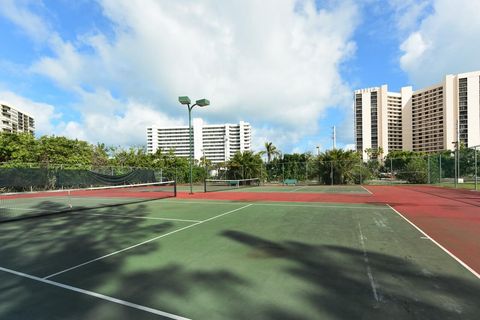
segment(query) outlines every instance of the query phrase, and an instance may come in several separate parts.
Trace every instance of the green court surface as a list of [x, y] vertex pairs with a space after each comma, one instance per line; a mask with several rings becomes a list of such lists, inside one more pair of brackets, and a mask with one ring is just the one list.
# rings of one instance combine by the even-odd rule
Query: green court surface
[[387, 206], [349, 204], [204, 201], [165, 199], [160, 200], [0, 224], [0, 319], [299, 319], [475, 319], [480, 313], [480, 282], [474, 276]]

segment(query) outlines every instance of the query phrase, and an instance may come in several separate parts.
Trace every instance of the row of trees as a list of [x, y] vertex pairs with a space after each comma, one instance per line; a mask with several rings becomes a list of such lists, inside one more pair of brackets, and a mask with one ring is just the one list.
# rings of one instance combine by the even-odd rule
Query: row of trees
[[[194, 181], [202, 181], [205, 177], [230, 179], [251, 178], [259, 177], [266, 181], [281, 181], [291, 179], [329, 184], [361, 183], [367, 180], [388, 178], [402, 180], [413, 183], [439, 182], [442, 177], [454, 177], [455, 163], [453, 154], [449, 151], [433, 154], [404, 151], [392, 151], [385, 158], [381, 158], [382, 150], [366, 150], [372, 160], [364, 162], [359, 153], [349, 150], [336, 149], [323, 152], [315, 156], [310, 153], [283, 154], [270, 142], [266, 142], [264, 151], [256, 153], [250, 151], [238, 153], [227, 162], [213, 165], [210, 161], [203, 159], [195, 162], [193, 173]], [[18, 166], [30, 163], [39, 166], [61, 165], [67, 168], [87, 168], [114, 167], [140, 167], [160, 170], [165, 178], [174, 178], [181, 182], [188, 182], [189, 170], [188, 159], [175, 156], [173, 152], [159, 150], [154, 154], [148, 154], [144, 147], [131, 147], [126, 149], [121, 147], [110, 147], [103, 144], [94, 145], [81, 140], [55, 136], [45, 136], [37, 138], [29, 134], [15, 134], [1, 133], [0, 138], [0, 162], [5, 166]], [[462, 148], [459, 167], [464, 175], [474, 175], [474, 150]]]

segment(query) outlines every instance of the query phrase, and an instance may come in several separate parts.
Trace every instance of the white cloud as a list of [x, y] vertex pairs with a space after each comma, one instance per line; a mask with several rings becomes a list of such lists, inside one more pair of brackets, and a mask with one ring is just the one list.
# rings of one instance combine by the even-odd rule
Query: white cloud
[[100, 32], [78, 35], [76, 41], [63, 40], [58, 33], [50, 31], [48, 42], [53, 55], [41, 57], [31, 65], [31, 71], [52, 79], [58, 86], [73, 92], [81, 101], [74, 107], [82, 113], [82, 119], [63, 124], [63, 131], [71, 136], [85, 137], [92, 141], [103, 141], [113, 143], [144, 143], [145, 125], [155, 122], [174, 122], [185, 118], [185, 112], [176, 103], [177, 96], [187, 94], [194, 98], [209, 97], [213, 105], [194, 115], [203, 117], [211, 123], [220, 122], [250, 121], [256, 130], [256, 146], [272, 140], [276, 145], [293, 147], [303, 136], [318, 133], [317, 121], [328, 107], [338, 105], [350, 106], [350, 90], [340, 77], [339, 66], [354, 53], [355, 46], [351, 38], [358, 21], [358, 8], [354, 1], [347, 0], [335, 2], [335, 6], [320, 9], [316, 8], [313, 0], [224, 1], [166, 1], [144, 0], [140, 4], [130, 0], [104, 0], [100, 2], [104, 14], [114, 25], [114, 38]]
[[428, 48], [430, 46], [424, 41], [420, 32], [414, 32], [401, 44], [401, 49], [404, 53], [400, 60], [402, 67], [407, 68], [412, 65], [415, 65], [418, 60], [422, 58], [422, 56]]
[[417, 27], [420, 20], [423, 19], [428, 10], [432, 4], [432, 0], [389, 0], [388, 2], [389, 6], [393, 8], [396, 25], [399, 31], [410, 31]]
[[[179, 125], [183, 124], [183, 121], [175, 118], [168, 117], [163, 113], [158, 111], [152, 106], [143, 104], [133, 101], [122, 103], [110, 97], [101, 96], [95, 104], [95, 94], [85, 99], [86, 101], [93, 102], [95, 106], [105, 106], [101, 101], [107, 101], [106, 108], [95, 111], [91, 108], [83, 114], [81, 121], [69, 121], [58, 126], [57, 131], [61, 134], [69, 137], [82, 139], [94, 142], [102, 142], [108, 145], [121, 145], [125, 146], [144, 145], [146, 137], [146, 128], [154, 124], [162, 126]], [[109, 107], [108, 102], [116, 106], [122, 106], [114, 110]]]
[[[16, 25], [35, 41], [39, 43], [46, 40], [50, 37], [50, 31], [48, 26], [42, 18], [31, 12], [28, 6], [30, 1], [0, 0], [0, 14], [4, 16]], [[33, 3], [38, 6], [42, 4], [39, 2]]]
[[423, 86], [438, 82], [446, 74], [480, 70], [480, 61], [478, 57], [478, 39], [480, 39], [480, 19], [477, 18], [480, 11], [480, 1], [462, 0], [453, 1], [447, 0], [434, 0], [432, 4], [433, 10], [429, 15], [421, 19], [417, 29], [410, 33], [400, 47], [403, 53], [400, 59], [402, 69], [407, 72], [409, 76], [416, 86]]
[[16, 94], [16, 93], [9, 91], [0, 91], [0, 100], [7, 104], [17, 108], [29, 114], [34, 117], [35, 121], [36, 130], [36, 134], [39, 135], [50, 134], [54, 132], [54, 127], [53, 122], [61, 117], [61, 115], [55, 111], [55, 107], [49, 104], [33, 101], [29, 99]]

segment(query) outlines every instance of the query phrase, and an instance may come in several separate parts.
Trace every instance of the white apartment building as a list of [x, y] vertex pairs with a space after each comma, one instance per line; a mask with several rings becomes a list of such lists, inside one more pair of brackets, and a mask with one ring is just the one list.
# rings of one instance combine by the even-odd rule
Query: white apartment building
[[[192, 120], [193, 136], [193, 153], [194, 159], [199, 160], [204, 156], [213, 163], [218, 163], [227, 161], [236, 153], [251, 150], [251, 127], [249, 123], [241, 121], [237, 124], [230, 124], [210, 125], [204, 124], [202, 119], [197, 118]], [[147, 128], [147, 153], [154, 153], [159, 149], [164, 151], [173, 150], [175, 155], [181, 157], [189, 157], [189, 137], [188, 126], [174, 127], [161, 127], [153, 126]]]
[[454, 149], [454, 143], [458, 141], [468, 147], [480, 144], [480, 71], [452, 75], [446, 75], [442, 82], [413, 92], [412, 87], [403, 87], [400, 92], [389, 92], [387, 84], [379, 87], [361, 89], [354, 92], [354, 106], [355, 136], [356, 150], [363, 153], [363, 158], [367, 159], [366, 149], [375, 149], [382, 148], [384, 156], [394, 150], [404, 150], [430, 152]]
[[1, 113], [0, 114], [0, 132], [19, 133], [24, 132], [34, 134], [35, 126], [34, 118], [28, 114], [10, 105], [5, 102], [0, 102]]

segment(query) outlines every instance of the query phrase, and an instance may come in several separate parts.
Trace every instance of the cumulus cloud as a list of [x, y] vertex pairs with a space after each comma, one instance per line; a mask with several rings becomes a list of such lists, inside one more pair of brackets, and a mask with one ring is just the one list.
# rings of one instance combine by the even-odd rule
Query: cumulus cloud
[[[213, 104], [195, 115], [203, 117], [210, 123], [248, 121], [256, 128], [256, 145], [262, 145], [265, 139], [290, 148], [303, 136], [318, 133], [317, 121], [328, 107], [339, 105], [350, 107], [350, 90], [340, 76], [339, 66], [354, 53], [355, 46], [351, 38], [358, 21], [358, 8], [354, 1], [334, 1], [334, 6], [317, 8], [313, 0], [230, 1], [221, 3], [211, 0], [200, 2], [191, 0], [179, 1], [144, 0], [140, 3], [128, 0], [104, 0], [99, 2], [105, 16], [113, 26], [113, 36], [99, 31], [78, 35], [75, 41], [63, 39], [55, 32], [50, 32], [48, 43], [53, 54], [41, 57], [31, 65], [31, 71], [49, 78], [60, 87], [77, 95], [79, 103], [73, 106], [83, 114], [80, 120], [64, 124], [63, 130], [70, 135], [82, 136], [94, 141], [144, 143], [144, 131], [147, 124], [175, 123], [185, 118], [185, 111], [177, 105], [176, 97], [187, 94], [194, 98], [209, 97]], [[148, 115], [140, 119], [140, 114]]]
[[400, 61], [402, 69], [407, 72], [409, 76], [416, 86], [423, 86], [438, 82], [445, 74], [466, 72], [480, 69], [480, 63], [478, 57], [478, 40], [480, 36], [480, 19], [477, 18], [480, 11], [480, 2], [467, 0], [450, 1], [446, 0], [433, 0], [432, 5], [433, 9], [431, 13], [421, 19], [417, 28], [410, 33], [403, 42], [400, 47], [402, 54]]
[[160, 126], [165, 126], [180, 125], [184, 123], [181, 120], [168, 117], [163, 113], [156, 110], [151, 106], [146, 105], [133, 101], [129, 101], [123, 105], [121, 112], [117, 112], [110, 114], [99, 112], [88, 112], [84, 113], [80, 121], [69, 121], [58, 126], [57, 130], [59, 133], [69, 137], [102, 142], [108, 145], [137, 146], [145, 145], [146, 133], [146, 128], [154, 123]]

